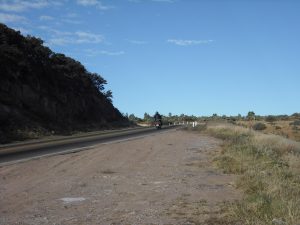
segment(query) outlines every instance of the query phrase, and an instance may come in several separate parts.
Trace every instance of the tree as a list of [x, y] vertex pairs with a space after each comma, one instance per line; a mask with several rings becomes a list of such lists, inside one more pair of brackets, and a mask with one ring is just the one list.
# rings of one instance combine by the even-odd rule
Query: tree
[[249, 111], [247, 115], [247, 119], [250, 120], [255, 120], [255, 113], [253, 111]]
[[111, 102], [112, 102], [113, 94], [112, 96], [112, 92], [113, 91], [109, 90], [104, 93], [104, 94], [107, 99]]
[[107, 84], [107, 81], [102, 77], [100, 75], [96, 73], [90, 73], [90, 76], [93, 83], [97, 89], [101, 92], [103, 92], [104, 89], [104, 85]]
[[151, 116], [147, 113], [145, 111], [144, 116], [144, 121], [150, 121], [151, 120]]
[[137, 117], [133, 114], [130, 114], [128, 117], [128, 119], [134, 122], [138, 122], [142, 120], [141, 119]]

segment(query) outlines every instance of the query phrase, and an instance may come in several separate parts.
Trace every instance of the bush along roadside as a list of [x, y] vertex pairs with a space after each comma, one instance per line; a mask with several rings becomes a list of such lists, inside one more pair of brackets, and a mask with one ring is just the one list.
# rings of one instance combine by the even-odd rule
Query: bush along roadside
[[295, 147], [289, 144], [283, 142], [275, 137], [271, 138], [263, 134], [245, 129], [225, 126], [223, 127], [208, 127], [207, 132], [211, 135], [224, 140], [223, 151], [214, 160], [215, 165], [226, 173], [239, 174], [235, 185], [244, 192], [244, 197], [238, 202], [228, 204], [227, 210], [228, 220], [235, 221], [234, 224], [242, 224], [263, 225], [267, 224], [294, 225], [300, 224], [300, 184], [299, 167], [300, 157], [295, 152]]

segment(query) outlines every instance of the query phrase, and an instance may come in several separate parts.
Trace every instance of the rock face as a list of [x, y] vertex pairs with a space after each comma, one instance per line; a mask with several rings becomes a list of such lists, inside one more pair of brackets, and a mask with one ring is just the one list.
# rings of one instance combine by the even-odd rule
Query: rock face
[[81, 64], [73, 59], [61, 54], [54, 53], [48, 48], [43, 45], [43, 40], [28, 36], [26, 37], [2, 24], [0, 24], [0, 141], [1, 143], [18, 138], [17, 132], [26, 131], [43, 131], [68, 132], [74, 130], [84, 130], [94, 128], [102, 128], [112, 124], [123, 123], [127, 121], [115, 107], [111, 104], [111, 91], [105, 92], [104, 89], [106, 82], [100, 75], [88, 72]]

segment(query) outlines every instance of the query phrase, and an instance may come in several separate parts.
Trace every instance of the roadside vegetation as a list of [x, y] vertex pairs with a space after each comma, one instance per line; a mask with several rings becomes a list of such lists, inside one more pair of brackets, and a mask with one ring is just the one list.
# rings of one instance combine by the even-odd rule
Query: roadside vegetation
[[[164, 125], [165, 124], [184, 123], [197, 121], [198, 123], [209, 122], [226, 122], [246, 128], [250, 128], [257, 131], [260, 131], [266, 134], [274, 134], [297, 141], [300, 141], [300, 113], [294, 113], [291, 115], [270, 115], [264, 116], [256, 115], [254, 111], [249, 111], [247, 115], [243, 116], [241, 115], [233, 116], [219, 115], [215, 113], [210, 116], [198, 116], [181, 114], [179, 115], [169, 113], [166, 115], [162, 115]], [[144, 126], [151, 125], [153, 120], [153, 116], [154, 112], [150, 113], [145, 112], [143, 117], [140, 118], [133, 114], [124, 114], [123, 116], [127, 118], [134, 123]]]
[[215, 165], [226, 173], [237, 174], [236, 187], [244, 193], [243, 198], [238, 202], [227, 204], [225, 210], [224, 223], [229, 221], [235, 224], [263, 225], [267, 224], [290, 225], [296, 225], [300, 224], [300, 147], [299, 143], [276, 135], [269, 135], [249, 129], [240, 127], [228, 123], [224, 125], [216, 125], [202, 126], [197, 129], [204, 130], [208, 134], [224, 140], [222, 151], [214, 160]]
[[259, 130], [263, 132], [264, 133], [270, 133], [282, 136], [296, 141], [300, 141], [300, 115], [299, 113], [295, 113], [289, 116], [287, 115], [283, 115], [273, 116], [275, 115], [264, 116], [254, 115], [249, 116], [250, 111], [247, 116], [233, 121], [234, 124], [247, 128], [252, 128], [255, 130]]
[[128, 119], [122, 116], [118, 109], [113, 106], [112, 101], [112, 91], [104, 89], [107, 83], [103, 77], [96, 73], [91, 73], [79, 62], [63, 54], [53, 52], [51, 49], [44, 45], [43, 40], [32, 36], [25, 36], [1, 23], [0, 24], [0, 69], [1, 73], [0, 78], [0, 144], [27, 139], [36, 138], [47, 135], [58, 134], [71, 134], [75, 132], [82, 132], [107, 129], [114, 127], [129, 126]]
[[[183, 114], [177, 115], [173, 115], [172, 113], [168, 113], [168, 115], [162, 115], [162, 119], [164, 124], [172, 124], [176, 123], [176, 124], [184, 122], [189, 122], [201, 120], [201, 117], [199, 117], [192, 115], [187, 115]], [[131, 121], [139, 125], [152, 125], [150, 124], [154, 122], [153, 117], [155, 113], [156, 112], [149, 113], [145, 112], [143, 118], [141, 118], [133, 114], [124, 114], [123, 116], [127, 118]]]

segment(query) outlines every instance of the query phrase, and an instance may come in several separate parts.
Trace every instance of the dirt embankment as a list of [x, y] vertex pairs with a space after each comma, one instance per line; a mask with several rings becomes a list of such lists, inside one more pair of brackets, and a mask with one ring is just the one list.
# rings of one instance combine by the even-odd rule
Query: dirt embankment
[[222, 174], [213, 168], [211, 162], [212, 155], [220, 150], [220, 141], [213, 138], [183, 131], [169, 131], [164, 133], [157, 134], [133, 140], [117, 143], [103, 144], [96, 146], [91, 150], [70, 154], [39, 159], [0, 168], [0, 224], [157, 224], [200, 224], [209, 219], [220, 216], [220, 204], [224, 201], [231, 201], [237, 199], [239, 195], [231, 185], [234, 177]]

